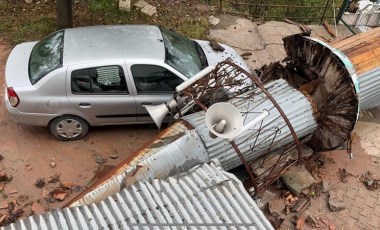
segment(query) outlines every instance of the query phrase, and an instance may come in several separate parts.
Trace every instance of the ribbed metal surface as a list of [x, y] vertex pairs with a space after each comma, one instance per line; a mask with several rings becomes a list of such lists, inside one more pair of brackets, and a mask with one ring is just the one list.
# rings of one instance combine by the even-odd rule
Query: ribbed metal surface
[[[260, 156], [266, 152], [273, 141], [278, 146], [283, 146], [293, 142], [294, 140], [290, 133], [289, 129], [284, 120], [280, 117], [280, 113], [274, 108], [271, 102], [263, 92], [256, 91], [257, 95], [248, 101], [242, 94], [242, 99], [233, 99], [230, 103], [234, 105], [240, 112], [245, 112], [247, 107], [254, 108], [251, 113], [247, 116], [245, 123], [247, 123], [265, 109], [271, 108], [269, 116], [264, 119], [262, 126], [267, 126], [260, 133], [256, 131], [259, 128], [259, 124], [239, 136], [235, 141], [246, 160], [252, 160]], [[288, 118], [299, 138], [304, 137], [313, 133], [317, 126], [316, 122], [313, 115], [313, 111], [311, 104], [305, 96], [297, 90], [292, 87], [284, 80], [276, 80], [266, 85], [266, 88], [280, 106]], [[211, 158], [218, 158], [224, 169], [229, 170], [242, 164], [241, 160], [228, 142], [221, 138], [212, 139], [209, 135], [209, 132], [205, 123], [205, 112], [198, 112], [182, 118], [193, 125], [201, 137]], [[281, 131], [277, 134], [274, 140], [271, 136], [277, 128]], [[254, 146], [253, 151], [251, 148]]]
[[376, 107], [380, 105], [380, 67], [375, 69], [374, 69], [363, 74], [359, 75], [360, 89], [360, 110], [363, 110], [372, 108]]
[[131, 160], [126, 162], [113, 174], [114, 176], [108, 179], [98, 186], [87, 193], [80, 199], [70, 206], [90, 204], [98, 202], [119, 191], [124, 187], [132, 184], [138, 181], [143, 181], [152, 180], [158, 178], [164, 178], [184, 172], [199, 164], [208, 162], [209, 158], [205, 148], [202, 142], [197, 134], [194, 130], [190, 130], [181, 123], [175, 123], [165, 130], [165, 133], [158, 138], [151, 144], [136, 153]]
[[14, 224], [2, 228], [3, 230], [10, 229], [30, 230], [39, 229], [190, 229], [256, 229], [265, 230], [273, 228], [243, 187], [242, 183], [233, 175], [224, 171], [217, 167], [218, 162], [207, 164], [203, 164], [192, 169], [185, 173], [162, 180], [158, 179], [148, 182], [137, 182], [128, 188], [121, 191], [96, 204], [54, 210], [42, 215], [34, 216], [18, 221]]

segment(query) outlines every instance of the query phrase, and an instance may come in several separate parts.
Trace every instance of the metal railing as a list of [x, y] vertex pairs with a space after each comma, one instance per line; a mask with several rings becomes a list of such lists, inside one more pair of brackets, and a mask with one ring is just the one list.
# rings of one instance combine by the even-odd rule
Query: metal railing
[[265, 20], [272, 19], [282, 19], [286, 18], [295, 20], [302, 23], [322, 23], [323, 20], [335, 18], [334, 14], [334, 10], [336, 11], [340, 8], [335, 6], [335, 2], [331, 0], [327, 0], [323, 3], [319, 5], [298, 5], [293, 3], [285, 4], [277, 4], [270, 1], [256, 0], [219, 0], [219, 10], [226, 13], [252, 17], [255, 19]]
[[377, 3], [370, 3], [361, 9], [354, 2], [349, 0], [345, 0], [341, 7], [336, 21], [343, 24], [347, 27], [355, 34], [361, 33], [366, 31], [372, 28], [380, 26], [380, 1], [377, 1]]

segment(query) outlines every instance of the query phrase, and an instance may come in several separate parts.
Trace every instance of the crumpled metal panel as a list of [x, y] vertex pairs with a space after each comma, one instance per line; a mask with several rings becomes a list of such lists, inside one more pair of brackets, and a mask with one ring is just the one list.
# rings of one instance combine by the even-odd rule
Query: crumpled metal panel
[[[252, 99], [248, 99], [242, 95], [241, 99], [237, 98], [229, 102], [236, 107], [239, 111], [243, 113], [247, 111], [247, 107], [254, 108], [251, 113], [247, 115], [245, 123], [250, 121], [265, 109], [270, 109], [270, 115], [263, 120], [262, 126], [267, 126], [260, 132], [258, 132], [259, 124], [239, 136], [235, 141], [247, 161], [252, 160], [266, 153], [270, 148], [272, 142], [277, 143], [278, 148], [295, 141], [290, 134], [289, 128], [281, 117], [279, 112], [274, 108], [272, 103], [263, 92], [257, 89], [256, 94]], [[310, 135], [315, 131], [317, 124], [314, 118], [311, 103], [304, 95], [290, 85], [284, 80], [280, 79], [272, 82], [266, 85], [267, 89], [281, 107], [292, 125], [298, 137], [301, 138]], [[240, 159], [228, 141], [221, 138], [212, 139], [209, 135], [209, 132], [205, 123], [205, 111], [197, 112], [181, 118], [193, 125], [201, 137], [211, 158], [217, 158], [221, 163], [224, 169], [229, 170], [241, 165], [242, 163]], [[277, 133], [275, 138], [273, 139], [276, 128], [281, 132]]]
[[29, 217], [3, 228], [3, 230], [14, 229], [26, 230], [43, 229], [195, 229], [244, 229], [269, 230], [273, 228], [247, 192], [241, 182], [232, 174], [221, 170], [218, 166], [218, 161], [207, 164], [202, 164], [193, 168], [187, 172], [165, 179], [158, 179], [148, 182], [137, 182], [130, 186], [96, 204], [54, 210], [41, 215]]
[[360, 110], [370, 109], [376, 107], [380, 105], [380, 67], [378, 68], [377, 68], [360, 75], [359, 76], [360, 87], [361, 89], [359, 97], [360, 101]]
[[164, 178], [184, 172], [199, 164], [209, 162], [209, 158], [206, 150], [195, 130], [191, 130], [182, 123], [177, 122], [167, 128], [162, 135], [157, 138], [149, 145], [137, 152], [126, 160], [113, 176], [94, 188], [69, 206], [83, 205], [98, 202], [111, 195], [121, 190], [121, 189], [138, 181], [152, 180], [158, 178]]

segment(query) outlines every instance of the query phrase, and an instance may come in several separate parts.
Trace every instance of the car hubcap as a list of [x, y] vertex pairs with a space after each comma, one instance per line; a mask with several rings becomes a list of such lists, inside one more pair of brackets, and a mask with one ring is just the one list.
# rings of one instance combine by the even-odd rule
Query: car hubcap
[[71, 119], [67, 119], [60, 121], [57, 125], [57, 131], [60, 136], [67, 138], [74, 138], [78, 136], [82, 133], [82, 125], [77, 120]]

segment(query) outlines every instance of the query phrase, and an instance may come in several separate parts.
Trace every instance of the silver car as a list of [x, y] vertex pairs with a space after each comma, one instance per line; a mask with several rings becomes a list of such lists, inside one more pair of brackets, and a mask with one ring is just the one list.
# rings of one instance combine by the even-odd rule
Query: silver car
[[249, 68], [238, 54], [231, 47], [221, 45], [226, 49], [222, 52], [213, 51], [208, 41], [190, 40], [164, 28], [146, 25], [124, 25], [122, 26], [99, 26], [68, 29], [58, 31], [37, 42], [28, 42], [17, 45], [12, 51], [8, 59], [5, 72], [7, 89], [5, 93], [5, 104], [13, 120], [20, 123], [37, 126], [47, 126], [55, 137], [60, 140], [74, 140], [82, 138], [88, 132], [89, 126], [96, 126], [143, 123], [149, 123], [153, 122], [143, 105], [151, 105], [160, 104], [169, 100], [173, 95], [176, 86], [211, 64], [215, 64], [230, 57], [238, 64], [248, 71]]

